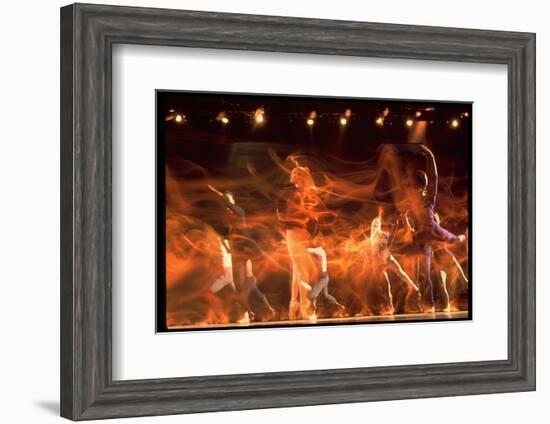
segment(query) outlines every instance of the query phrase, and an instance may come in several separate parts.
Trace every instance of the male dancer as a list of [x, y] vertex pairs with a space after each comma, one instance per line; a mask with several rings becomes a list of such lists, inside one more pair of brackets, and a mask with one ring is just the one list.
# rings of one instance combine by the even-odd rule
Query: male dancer
[[321, 233], [319, 233], [313, 238], [312, 247], [309, 247], [305, 250], [318, 259], [319, 263], [319, 276], [317, 281], [311, 286], [303, 281], [301, 284], [309, 292], [308, 299], [313, 302], [313, 306], [316, 310], [317, 300], [320, 294], [329, 304], [335, 305], [339, 309], [339, 313], [343, 314], [345, 310], [344, 306], [338, 302], [336, 298], [329, 293], [328, 288], [329, 281], [327, 257], [326, 251], [323, 247], [323, 238]]
[[208, 184], [209, 189], [220, 196], [223, 199], [226, 206], [226, 213], [230, 226], [228, 237], [231, 256], [232, 270], [235, 276], [235, 282], [238, 302], [244, 312], [241, 311], [242, 315], [237, 322], [245, 324], [254, 318], [254, 314], [249, 305], [249, 298], [252, 292], [257, 294], [260, 299], [274, 317], [275, 311], [264, 294], [260, 290], [257, 285], [257, 281], [253, 273], [252, 266], [252, 260], [257, 249], [251, 237], [246, 220], [246, 214], [243, 208], [236, 204], [233, 194], [227, 190], [224, 194], [212, 186]]

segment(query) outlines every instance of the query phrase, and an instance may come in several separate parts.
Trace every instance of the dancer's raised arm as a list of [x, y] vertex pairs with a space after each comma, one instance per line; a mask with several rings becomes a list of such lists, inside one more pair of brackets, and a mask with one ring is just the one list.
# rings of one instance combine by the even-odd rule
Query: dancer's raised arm
[[244, 209], [236, 204], [233, 194], [231, 192], [227, 192], [223, 193], [208, 183], [208, 188], [215, 193], [221, 197], [226, 205], [229, 209], [240, 217], [244, 218], [246, 214], [245, 213]]
[[431, 150], [425, 145], [421, 145], [422, 152], [423, 152], [426, 159], [426, 172], [428, 181], [426, 189], [427, 193], [426, 196], [433, 200], [432, 201], [434, 205], [437, 194], [438, 182], [438, 176], [437, 167], [436, 163], [435, 158]]
[[213, 185], [208, 184], [207, 187], [212, 191], [221, 197], [223, 197], [223, 193], [219, 191], [219, 190], [212, 186]]
[[225, 193], [222, 197], [226, 205], [231, 211], [239, 216], [239, 217], [244, 218], [246, 217], [246, 213], [245, 213], [244, 209], [236, 204], [232, 194], [228, 193]]

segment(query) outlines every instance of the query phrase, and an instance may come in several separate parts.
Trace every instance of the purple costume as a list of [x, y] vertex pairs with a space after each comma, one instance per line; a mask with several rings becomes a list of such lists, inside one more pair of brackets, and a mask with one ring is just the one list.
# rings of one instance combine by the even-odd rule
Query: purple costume
[[[417, 224], [417, 228], [413, 237], [414, 243], [422, 252], [424, 257], [424, 271], [431, 304], [435, 305], [434, 293], [431, 275], [431, 269], [432, 245], [435, 242], [446, 242], [450, 243], [458, 241], [459, 237], [438, 224], [435, 215], [435, 205], [437, 193], [438, 175], [434, 156], [426, 147], [423, 151], [426, 158], [426, 164], [427, 186], [419, 194], [421, 197], [418, 202], [421, 206], [410, 211]], [[425, 295], [427, 290], [423, 290]]]

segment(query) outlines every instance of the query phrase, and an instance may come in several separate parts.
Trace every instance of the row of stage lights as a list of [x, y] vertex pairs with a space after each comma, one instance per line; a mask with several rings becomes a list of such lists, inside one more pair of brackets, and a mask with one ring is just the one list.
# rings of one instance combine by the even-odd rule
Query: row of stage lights
[[[170, 109], [169, 114], [166, 119], [166, 121], [175, 121], [176, 124], [184, 124], [187, 120], [185, 115], [181, 113], [177, 113], [174, 109]], [[253, 114], [253, 120], [255, 125], [262, 126], [266, 121], [264, 108], [258, 108]], [[344, 113], [339, 116], [339, 123], [341, 127], [346, 127], [350, 120], [352, 114], [351, 109], [346, 109]], [[460, 119], [467, 118], [470, 114], [467, 112], [462, 112], [458, 118], [454, 118], [448, 121], [447, 122], [451, 128], [455, 129], [460, 126]], [[382, 128], [385, 124], [386, 120], [390, 113], [388, 108], [386, 108], [381, 115], [377, 116], [374, 123]], [[317, 111], [311, 111], [305, 122], [307, 126], [311, 128], [316, 124], [318, 117]], [[229, 125], [230, 120], [226, 112], [221, 112], [217, 115], [216, 119], [221, 125], [225, 126]], [[412, 127], [414, 124], [422, 115], [422, 111], [416, 111], [415, 116], [416, 120], [411, 117], [407, 117], [404, 121], [405, 127]], [[426, 111], [433, 111], [435, 108], [426, 108]]]

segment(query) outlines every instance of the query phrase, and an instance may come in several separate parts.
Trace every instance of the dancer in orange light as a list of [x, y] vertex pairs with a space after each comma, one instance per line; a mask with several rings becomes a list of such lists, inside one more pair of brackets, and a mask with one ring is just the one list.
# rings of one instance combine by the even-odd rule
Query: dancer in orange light
[[[225, 201], [227, 216], [230, 224], [230, 228], [228, 236], [230, 251], [229, 261], [231, 264], [231, 273], [235, 276], [233, 286], [236, 287], [237, 296], [237, 300], [242, 309], [241, 314], [237, 321], [239, 324], [247, 324], [254, 318], [254, 314], [250, 307], [249, 300], [252, 293], [255, 293], [274, 317], [275, 312], [267, 298], [259, 289], [253, 271], [253, 260], [257, 255], [257, 249], [249, 231], [246, 220], [246, 214], [243, 208], [236, 204], [233, 194], [229, 192], [222, 193], [211, 185], [208, 185], [209, 189], [221, 197]], [[225, 263], [227, 263], [227, 256], [224, 256]], [[229, 278], [225, 276], [225, 281]], [[226, 270], [225, 275], [229, 274]], [[227, 269], [224, 264], [224, 269]]]
[[318, 224], [315, 209], [319, 207], [321, 202], [309, 168], [300, 166], [296, 166], [290, 173], [290, 181], [292, 186], [282, 191], [278, 197], [276, 206], [278, 219], [284, 226], [286, 230], [286, 240], [292, 266], [291, 297], [289, 307], [289, 319], [294, 320], [299, 318], [315, 320], [313, 304], [309, 298], [307, 286], [311, 286], [311, 279], [314, 268], [314, 263], [311, 255], [307, 250], [312, 241], [311, 233], [315, 232], [307, 229], [314, 229]]
[[[438, 281], [440, 282], [439, 289], [440, 297], [439, 308], [436, 304], [436, 310], [447, 312], [451, 312], [451, 302], [459, 290], [456, 286], [460, 279], [468, 287], [469, 280], [456, 256], [451, 252], [446, 243], [439, 243], [434, 249], [434, 268], [437, 272]], [[435, 213], [436, 222], [440, 225], [440, 218], [438, 213]]]
[[[434, 288], [431, 276], [431, 263], [434, 244], [438, 242], [452, 243], [462, 242], [467, 238], [463, 235], [456, 235], [441, 226], [437, 221], [435, 215], [435, 208], [438, 184], [438, 175], [435, 157], [429, 148], [424, 145], [419, 145], [419, 149], [426, 159], [426, 171], [420, 170], [416, 171], [414, 178], [415, 182], [412, 188], [408, 190], [407, 200], [408, 206], [407, 221], [413, 233], [413, 239], [414, 247], [420, 250], [423, 256], [422, 265], [426, 287], [423, 294], [424, 300], [430, 300], [430, 305], [426, 312], [435, 312]], [[409, 215], [413, 218], [416, 225], [416, 229], [410, 224]]]
[[386, 285], [386, 291], [387, 305], [382, 314], [394, 314], [394, 308], [391, 290], [391, 285], [388, 272], [394, 273], [399, 279], [407, 284], [410, 290], [412, 290], [419, 301], [420, 293], [419, 289], [391, 253], [389, 247], [389, 233], [382, 228], [383, 210], [380, 206], [378, 210], [378, 216], [373, 219], [371, 223], [370, 246], [369, 258], [373, 268], [374, 274], [377, 277], [382, 276]]
[[314, 238], [310, 247], [307, 248], [307, 252], [317, 259], [318, 264], [315, 269], [316, 281], [312, 286], [304, 282], [299, 283], [309, 292], [308, 297], [313, 303], [314, 310], [317, 311], [317, 300], [320, 295], [327, 303], [337, 307], [340, 317], [345, 311], [345, 306], [338, 302], [336, 298], [329, 293], [328, 289], [329, 279], [327, 254], [323, 246], [323, 237], [321, 233], [317, 233]]

